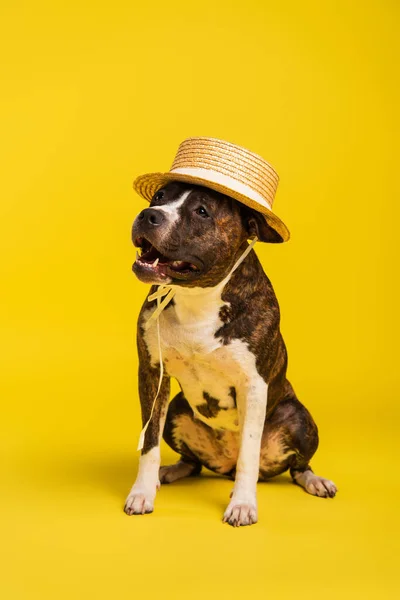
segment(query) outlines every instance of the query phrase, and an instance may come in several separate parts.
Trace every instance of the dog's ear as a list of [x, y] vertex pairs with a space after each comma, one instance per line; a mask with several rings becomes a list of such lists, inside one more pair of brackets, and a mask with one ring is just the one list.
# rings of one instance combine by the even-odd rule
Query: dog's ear
[[242, 210], [242, 215], [245, 227], [250, 237], [256, 236], [260, 241], [270, 243], [280, 243], [284, 241], [281, 235], [270, 226], [264, 216], [259, 212], [246, 206]]

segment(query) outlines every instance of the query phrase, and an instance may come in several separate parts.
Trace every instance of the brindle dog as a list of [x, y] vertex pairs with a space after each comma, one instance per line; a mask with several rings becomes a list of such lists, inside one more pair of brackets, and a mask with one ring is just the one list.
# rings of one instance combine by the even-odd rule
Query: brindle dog
[[[300, 402], [287, 378], [287, 352], [280, 330], [280, 310], [273, 288], [253, 249], [233, 273], [232, 268], [248, 246], [248, 239], [255, 236], [262, 242], [276, 243], [283, 241], [261, 214], [226, 196], [206, 188], [173, 182], [156, 192], [149, 208], [144, 209], [135, 220], [132, 232], [133, 244], [142, 249], [133, 266], [133, 271], [142, 282], [152, 284], [151, 293], [155, 292], [159, 284], [171, 286], [177, 293], [158, 318], [164, 371], [159, 393], [145, 436], [137, 478], [126, 501], [125, 512], [130, 515], [152, 512], [158, 485], [200, 473], [202, 466], [235, 479], [234, 489], [223, 519], [233, 525], [248, 525], [257, 522], [256, 483], [289, 470], [294, 481], [311, 494], [322, 497], [333, 497], [337, 491], [334, 483], [313, 473], [309, 463], [318, 446], [318, 430], [309, 412]], [[160, 370], [156, 321], [145, 329], [145, 324], [156, 307], [156, 301], [145, 300], [138, 321], [139, 387], [143, 424], [148, 421], [158, 386]], [[160, 439], [163, 434], [166, 441], [181, 457], [177, 464], [160, 468]], [[170, 376], [178, 380], [182, 391], [169, 403]]]

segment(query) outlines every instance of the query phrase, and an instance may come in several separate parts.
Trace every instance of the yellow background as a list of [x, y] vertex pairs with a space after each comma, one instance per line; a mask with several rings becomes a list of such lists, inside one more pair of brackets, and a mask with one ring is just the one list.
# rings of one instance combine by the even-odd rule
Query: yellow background
[[[398, 141], [398, 3], [394, 1], [229, 1], [177, 2], [52, 2], [4, 2], [1, 11], [1, 227], [1, 480], [2, 597], [6, 599], [101, 598], [338, 598], [395, 598], [400, 589], [397, 563], [399, 486], [398, 461], [398, 269], [396, 243], [399, 236]], [[193, 134], [221, 137], [260, 153], [276, 167], [281, 179], [274, 208], [293, 234], [289, 244], [256, 247], [278, 296], [282, 313], [282, 330], [289, 352], [289, 379], [319, 425], [321, 441], [313, 470], [336, 481], [340, 492], [334, 501], [311, 497], [290, 483], [288, 474], [259, 487], [259, 524], [236, 531], [220, 522], [232, 482], [210, 476], [162, 487], [152, 516], [127, 518], [121, 509], [136, 472], [139, 413], [135, 335], [137, 313], [148, 289], [131, 275], [134, 253], [129, 228], [144, 202], [134, 195], [130, 184], [137, 174], [170, 168], [179, 141]], [[172, 451], [163, 446], [164, 463], [174, 459]]]

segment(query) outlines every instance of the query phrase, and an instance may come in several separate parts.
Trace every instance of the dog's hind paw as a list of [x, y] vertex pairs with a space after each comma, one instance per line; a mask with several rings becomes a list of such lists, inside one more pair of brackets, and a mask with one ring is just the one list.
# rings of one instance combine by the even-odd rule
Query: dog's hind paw
[[336, 494], [337, 490], [336, 485], [330, 480], [320, 477], [316, 476], [312, 481], [310, 481], [306, 487], [306, 491], [312, 495], [316, 495], [320, 497], [329, 497], [333, 498]]
[[154, 508], [154, 499], [149, 495], [145, 493], [131, 491], [125, 502], [124, 511], [127, 515], [140, 514], [145, 514], [153, 512]]
[[309, 493], [316, 496], [327, 498], [329, 497], [332, 498], [336, 495], [337, 491], [337, 487], [332, 481], [315, 475], [312, 471], [308, 470], [302, 473], [295, 473], [294, 478], [295, 482], [300, 485]]
[[201, 468], [201, 464], [199, 469], [196, 463], [187, 462], [183, 461], [180, 461], [175, 464], [166, 466], [162, 466], [159, 471], [159, 477], [161, 484], [167, 483], [171, 483], [178, 480], [199, 472]]

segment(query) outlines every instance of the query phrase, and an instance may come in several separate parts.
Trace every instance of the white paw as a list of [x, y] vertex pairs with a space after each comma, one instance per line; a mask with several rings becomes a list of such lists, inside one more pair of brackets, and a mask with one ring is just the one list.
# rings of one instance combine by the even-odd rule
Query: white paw
[[308, 479], [305, 488], [308, 493], [321, 497], [329, 497], [333, 498], [336, 494], [337, 490], [336, 485], [330, 480], [314, 475]]
[[124, 510], [127, 515], [140, 514], [144, 514], [153, 512], [154, 508], [154, 503], [155, 493], [151, 495], [148, 491], [141, 489], [134, 490], [133, 487], [126, 500]]
[[223, 522], [226, 522], [233, 526], [242, 526], [251, 525], [257, 522], [257, 506], [255, 502], [238, 502], [233, 497], [224, 513]]

